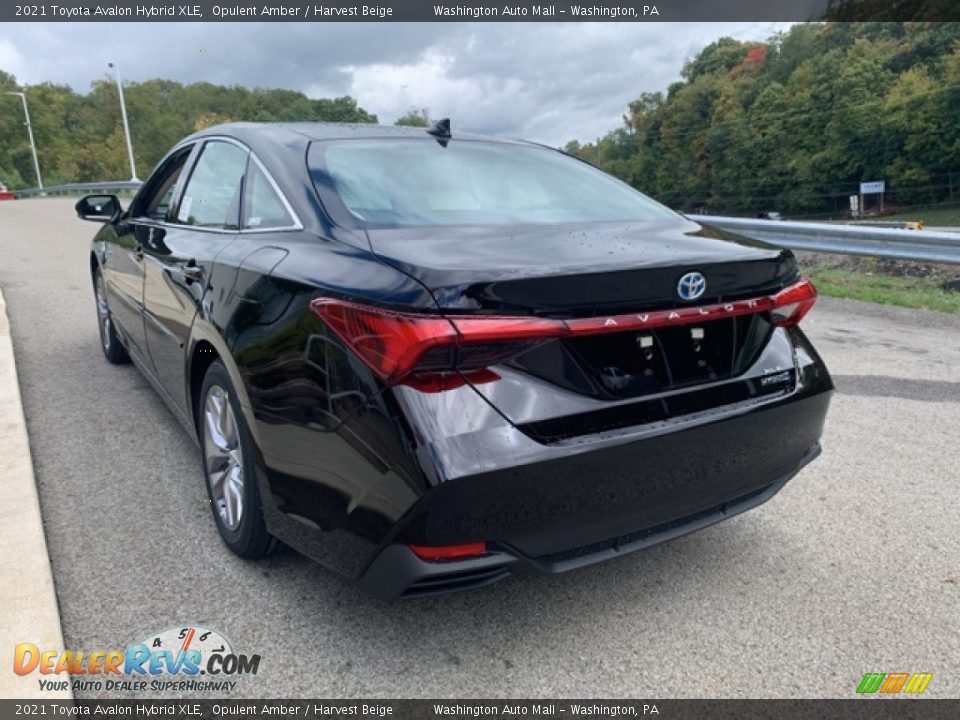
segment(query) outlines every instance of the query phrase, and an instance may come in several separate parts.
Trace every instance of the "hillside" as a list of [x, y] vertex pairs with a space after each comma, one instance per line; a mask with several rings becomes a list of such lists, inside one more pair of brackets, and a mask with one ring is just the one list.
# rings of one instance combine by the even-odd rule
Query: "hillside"
[[569, 143], [567, 150], [602, 167], [672, 207], [683, 210], [747, 214], [775, 210], [789, 215], [842, 214], [861, 180], [887, 180], [887, 204], [902, 208], [960, 200], [960, 27], [957, 23], [835, 23], [797, 25], [763, 43], [743, 43], [726, 37], [711, 44], [684, 65], [680, 80], [663, 92], [644, 94], [629, 105], [623, 126], [592, 144]]
[[[139, 177], [144, 178], [164, 153], [184, 136], [202, 128], [225, 121], [319, 121], [376, 122], [376, 117], [358, 106], [354, 98], [311, 99], [299, 92], [282, 89], [249, 89], [237, 86], [228, 87], [206, 83], [185, 84], [160, 79], [123, 84]], [[93, 83], [89, 93], [79, 94], [67, 86], [45, 83], [28, 87], [26, 91], [45, 185], [130, 178], [116, 85], [104, 79]], [[28, 140], [23, 125], [23, 109], [15, 97], [0, 103], [0, 181], [13, 188], [36, 186]], [[19, 90], [15, 77], [0, 70], [0, 91]]]

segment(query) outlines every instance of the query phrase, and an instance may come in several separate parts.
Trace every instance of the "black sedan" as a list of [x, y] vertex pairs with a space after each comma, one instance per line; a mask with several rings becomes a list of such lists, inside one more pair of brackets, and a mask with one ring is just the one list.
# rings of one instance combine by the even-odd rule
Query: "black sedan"
[[230, 124], [187, 137], [162, 160], [125, 212], [114, 195], [87, 196], [76, 205], [80, 217], [105, 223], [93, 240], [89, 260], [104, 355], [111, 363], [134, 362], [200, 445], [213, 516], [224, 542], [239, 556], [260, 558], [280, 540], [384, 597], [418, 596], [482, 586], [514, 573], [562, 571], [617, 556], [706, 526], [765, 502], [816, 455], [832, 389], [829, 372], [797, 324], [815, 303], [816, 291], [799, 273], [793, 254], [689, 221], [589, 165], [540, 145], [452, 133], [442, 121], [428, 130], [334, 124]]

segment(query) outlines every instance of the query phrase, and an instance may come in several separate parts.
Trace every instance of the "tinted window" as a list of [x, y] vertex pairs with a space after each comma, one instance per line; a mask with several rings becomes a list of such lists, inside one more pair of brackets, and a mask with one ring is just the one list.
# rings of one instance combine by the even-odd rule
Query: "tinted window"
[[623, 183], [586, 164], [555, 151], [538, 147], [501, 143], [452, 140], [446, 147], [431, 139], [380, 139], [315, 145], [310, 156], [318, 185], [329, 180], [345, 209], [357, 219], [376, 225], [510, 224], [582, 222], [587, 221], [641, 221], [675, 216], [672, 212]]
[[243, 228], [262, 229], [291, 227], [295, 224], [282, 201], [258, 163], [251, 158], [249, 162], [245, 182], [245, 187]]
[[237, 228], [241, 188], [247, 157], [247, 151], [231, 143], [211, 141], [205, 144], [192, 172], [177, 211], [177, 222], [211, 228]]
[[176, 188], [178, 180], [189, 156], [192, 146], [182, 149], [169, 158], [148, 181], [148, 185], [137, 210], [137, 215], [144, 215], [155, 220], [166, 220]]

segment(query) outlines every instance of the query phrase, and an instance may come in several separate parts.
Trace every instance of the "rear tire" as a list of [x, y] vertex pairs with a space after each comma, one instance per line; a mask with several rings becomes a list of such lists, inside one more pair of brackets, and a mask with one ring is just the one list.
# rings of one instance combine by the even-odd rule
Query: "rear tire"
[[229, 549], [239, 556], [253, 559], [265, 557], [276, 547], [277, 541], [266, 529], [257, 478], [254, 444], [242, 412], [235, 389], [222, 362], [214, 361], [207, 370], [201, 390], [197, 410], [197, 422], [202, 451], [204, 472], [214, 520], [222, 539]]
[[105, 287], [102, 272], [99, 267], [94, 272], [94, 284], [101, 348], [106, 359], [112, 364], [119, 365], [129, 363], [130, 359], [116, 332], [110, 311], [106, 301]]

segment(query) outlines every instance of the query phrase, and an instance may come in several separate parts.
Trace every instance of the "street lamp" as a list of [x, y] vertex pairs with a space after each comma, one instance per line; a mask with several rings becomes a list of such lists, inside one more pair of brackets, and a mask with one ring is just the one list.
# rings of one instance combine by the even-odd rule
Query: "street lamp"
[[113, 62], [108, 62], [108, 68], [113, 69], [119, 96], [121, 112], [125, 135], [128, 156], [131, 172], [131, 181], [135, 182], [139, 182], [136, 171], [126, 109], [124, 96], [121, 79], [118, 70]]
[[38, 189], [43, 189], [43, 185], [40, 170], [35, 142], [32, 129], [26, 96], [24, 92], [7, 91], [5, 94], [13, 96], [19, 96], [22, 101], [25, 118], [25, 124], [27, 128], [32, 152], [34, 167], [37, 179]]

